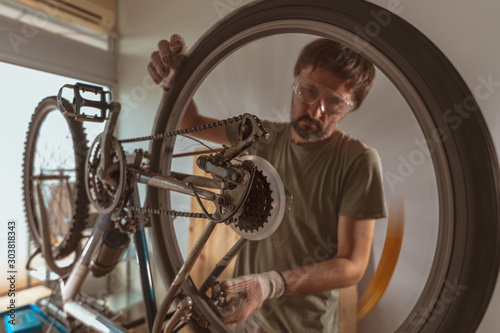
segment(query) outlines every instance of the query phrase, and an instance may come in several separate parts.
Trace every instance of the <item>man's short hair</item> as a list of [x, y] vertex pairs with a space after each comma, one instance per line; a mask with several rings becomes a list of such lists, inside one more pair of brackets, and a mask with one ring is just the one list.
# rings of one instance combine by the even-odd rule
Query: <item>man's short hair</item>
[[341, 79], [349, 80], [348, 88], [352, 89], [356, 105], [354, 109], [358, 108], [368, 93], [373, 83], [375, 76], [375, 69], [372, 63], [346, 46], [337, 42], [327, 39], [322, 38], [314, 41], [304, 47], [299, 56], [295, 65], [294, 72], [295, 76], [299, 75], [302, 70], [310, 66], [314, 69], [319, 68], [332, 72], [337, 77]]

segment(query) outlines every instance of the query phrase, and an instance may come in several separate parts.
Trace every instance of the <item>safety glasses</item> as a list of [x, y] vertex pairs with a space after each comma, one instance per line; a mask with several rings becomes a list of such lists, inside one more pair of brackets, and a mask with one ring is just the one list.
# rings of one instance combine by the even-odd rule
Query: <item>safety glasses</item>
[[299, 100], [309, 105], [312, 105], [320, 100], [321, 100], [321, 110], [329, 115], [342, 117], [353, 108], [355, 104], [353, 101], [349, 100], [332, 90], [298, 75], [295, 80], [293, 87], [293, 91]]

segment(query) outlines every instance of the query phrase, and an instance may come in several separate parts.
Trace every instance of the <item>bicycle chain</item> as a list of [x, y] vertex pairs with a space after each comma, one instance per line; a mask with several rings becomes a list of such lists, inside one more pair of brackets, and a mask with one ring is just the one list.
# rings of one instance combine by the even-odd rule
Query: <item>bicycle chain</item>
[[202, 218], [208, 218], [202, 213], [183, 212], [172, 210], [164, 210], [151, 208], [147, 208], [131, 206], [124, 207], [133, 211], [138, 212], [142, 214], [146, 214], [165, 215], [176, 217]]
[[171, 132], [154, 134], [154, 135], [132, 138], [119, 140], [120, 143], [126, 143], [148, 141], [162, 139], [168, 137], [173, 137], [179, 135], [181, 135], [198, 132], [200, 131], [228, 125], [229, 124], [234, 123], [243, 119], [243, 115], [239, 115], [231, 118], [229, 118], [214, 122], [197, 126], [191, 128], [179, 130]]
[[[243, 120], [243, 115], [233, 117], [229, 118], [206, 124], [201, 125], [186, 129], [179, 130], [171, 132], [154, 134], [154, 135], [132, 138], [119, 140], [119, 144], [126, 143], [140, 142], [163, 139], [169, 137], [173, 137], [179, 135], [183, 135], [197, 132], [222, 126], [224, 126]], [[209, 218], [202, 213], [183, 212], [172, 210], [165, 210], [150, 208], [137, 207], [128, 205], [124, 207], [138, 213], [145, 214], [165, 215], [175, 217], [204, 218]]]

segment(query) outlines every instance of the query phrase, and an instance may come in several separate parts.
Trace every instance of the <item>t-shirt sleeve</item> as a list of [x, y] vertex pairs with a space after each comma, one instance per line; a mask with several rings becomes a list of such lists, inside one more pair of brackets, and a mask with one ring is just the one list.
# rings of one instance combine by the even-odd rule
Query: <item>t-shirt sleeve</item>
[[369, 148], [357, 156], [348, 167], [344, 177], [341, 202], [339, 212], [339, 216], [351, 216], [380, 218], [387, 216], [383, 187], [381, 162], [378, 153], [373, 148]]

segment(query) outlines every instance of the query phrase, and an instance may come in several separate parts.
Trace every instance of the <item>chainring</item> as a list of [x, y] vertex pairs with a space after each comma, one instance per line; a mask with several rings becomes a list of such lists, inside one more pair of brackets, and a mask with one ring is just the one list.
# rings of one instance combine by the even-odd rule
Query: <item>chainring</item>
[[112, 160], [116, 170], [113, 171], [113, 177], [116, 183], [114, 186], [101, 181], [97, 174], [101, 159], [102, 152], [101, 147], [102, 133], [97, 136], [88, 152], [85, 165], [86, 189], [89, 200], [95, 209], [101, 214], [109, 213], [120, 207], [123, 203], [126, 190], [126, 159], [122, 148], [118, 141], [114, 138], [112, 145]]

